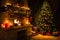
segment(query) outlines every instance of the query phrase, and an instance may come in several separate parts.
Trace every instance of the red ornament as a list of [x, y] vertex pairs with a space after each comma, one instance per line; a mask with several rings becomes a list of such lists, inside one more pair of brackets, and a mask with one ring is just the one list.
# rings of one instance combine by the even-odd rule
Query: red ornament
[[48, 32], [47, 31], [46, 36], [50, 36], [50, 32]]
[[9, 23], [3, 23], [2, 26], [2, 28], [7, 28], [5, 29], [9, 28]]
[[30, 22], [32, 22], [32, 17], [29, 18]]
[[9, 24], [7, 23], [4, 24], [6, 29], [7, 27], [8, 29]]
[[40, 33], [41, 34], [43, 35], [43, 32], [41, 30]]

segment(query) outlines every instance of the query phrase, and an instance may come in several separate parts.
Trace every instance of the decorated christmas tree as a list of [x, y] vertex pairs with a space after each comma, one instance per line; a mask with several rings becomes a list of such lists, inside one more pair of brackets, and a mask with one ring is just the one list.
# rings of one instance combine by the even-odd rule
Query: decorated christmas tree
[[40, 29], [38, 30], [44, 33], [42, 34], [46, 34], [46, 32], [50, 32], [51, 33], [55, 31], [56, 31], [56, 30], [55, 26], [54, 21], [55, 23], [52, 11], [50, 6], [48, 2], [46, 1], [44, 1], [42, 6], [38, 11], [36, 15], [35, 21], [37, 25], [37, 27]]

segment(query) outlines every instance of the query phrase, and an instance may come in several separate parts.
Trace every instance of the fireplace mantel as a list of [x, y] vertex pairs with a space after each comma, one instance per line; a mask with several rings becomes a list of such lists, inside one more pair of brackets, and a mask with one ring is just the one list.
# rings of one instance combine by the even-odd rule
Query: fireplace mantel
[[32, 26], [27, 26], [25, 27], [17, 28], [7, 29], [9, 30], [5, 30], [1, 29], [3, 30], [0, 29], [0, 40], [17, 40], [17, 34], [18, 32], [26, 30], [26, 32], [27, 34], [25, 35], [28, 35], [32, 29]]

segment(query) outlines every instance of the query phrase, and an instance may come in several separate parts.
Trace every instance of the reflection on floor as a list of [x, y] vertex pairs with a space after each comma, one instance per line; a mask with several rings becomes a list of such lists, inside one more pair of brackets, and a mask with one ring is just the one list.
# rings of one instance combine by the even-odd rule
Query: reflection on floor
[[50, 36], [46, 36], [38, 34], [39, 35], [33, 36], [31, 40], [60, 40], [60, 37]]

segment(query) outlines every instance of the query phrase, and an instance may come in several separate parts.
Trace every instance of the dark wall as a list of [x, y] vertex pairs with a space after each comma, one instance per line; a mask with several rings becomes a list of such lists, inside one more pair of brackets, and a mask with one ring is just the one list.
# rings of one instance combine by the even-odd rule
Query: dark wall
[[59, 12], [60, 8], [60, 1], [58, 0], [47, 0], [50, 4], [51, 5], [54, 16], [56, 27], [59, 32], [60, 30], [60, 28], [59, 30], [60, 26], [60, 10]]
[[31, 13], [32, 18], [33, 16], [32, 24], [35, 25], [35, 21], [34, 18], [38, 10], [41, 6], [43, 2], [43, 0], [28, 0], [28, 4], [31, 10], [32, 10]]

